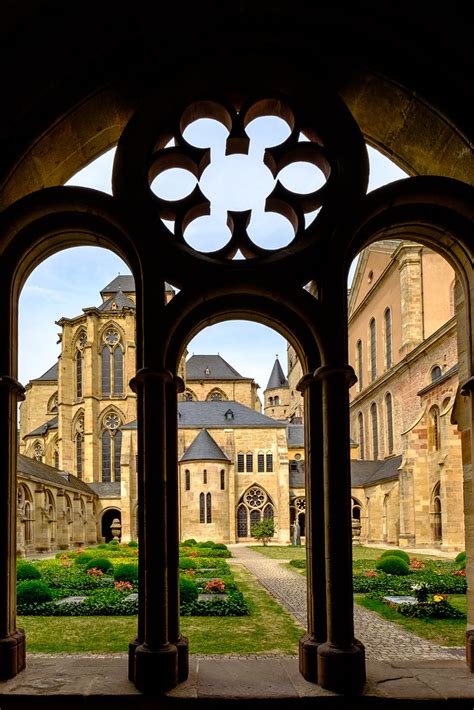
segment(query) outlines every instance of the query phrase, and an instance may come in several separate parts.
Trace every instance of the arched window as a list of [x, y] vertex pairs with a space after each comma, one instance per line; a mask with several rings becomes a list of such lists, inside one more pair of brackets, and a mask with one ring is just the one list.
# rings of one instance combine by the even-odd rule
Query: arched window
[[207, 471], [205, 468], [203, 471], [203, 484], [207, 484]]
[[44, 453], [44, 448], [41, 442], [37, 441], [34, 445], [33, 449], [34, 453], [34, 457], [37, 461], [42, 462], [42, 460]]
[[199, 500], [199, 519], [201, 524], [205, 523], [205, 497], [204, 493], [200, 493]]
[[101, 379], [102, 397], [119, 396], [123, 395], [123, 351], [121, 345], [121, 338], [120, 334], [116, 328], [108, 327], [102, 336], [103, 344], [101, 351]]
[[263, 453], [258, 453], [257, 458], [257, 470], [259, 473], [264, 472], [265, 468], [265, 458]]
[[119, 416], [115, 413], [111, 412], [105, 416], [103, 421], [102, 444], [102, 482], [109, 482], [113, 481], [118, 482], [121, 480], [121, 457], [122, 433], [119, 428], [121, 422]]
[[442, 375], [442, 371], [440, 367], [436, 365], [432, 368], [431, 373], [431, 381], [434, 382], [439, 379]]
[[374, 460], [378, 459], [379, 452], [378, 445], [378, 423], [377, 408], [375, 403], [373, 403], [370, 408], [372, 428], [372, 434], [373, 456]]
[[33, 541], [33, 526], [32, 507], [30, 502], [26, 500], [24, 508], [24, 530], [25, 544], [31, 544]]
[[358, 387], [360, 392], [363, 388], [363, 349], [362, 342], [360, 339], [357, 341], [356, 350], [357, 367]]
[[54, 451], [54, 466], [55, 468], [59, 468], [59, 450], [57, 445], [56, 444]]
[[246, 471], [249, 472], [253, 472], [253, 454], [249, 451], [246, 455]]
[[442, 542], [442, 512], [440, 490], [440, 483], [438, 482], [435, 486], [433, 490], [432, 499], [432, 520], [433, 542]]
[[220, 488], [221, 490], [225, 490], [225, 472], [223, 468], [220, 472]]
[[274, 397], [270, 396], [268, 402], [269, 400], [269, 406], [273, 406], [274, 402], [273, 398]]
[[280, 403], [280, 399], [278, 395], [277, 394], [274, 398], [273, 402], [274, 406], [278, 406]]
[[212, 496], [210, 492], [209, 491], [206, 495], [206, 520], [207, 524], [212, 522]]
[[56, 391], [51, 397], [48, 403], [47, 409], [47, 413], [50, 414], [57, 414], [58, 412], [58, 394]]
[[430, 450], [434, 451], [438, 451], [441, 445], [440, 428], [440, 423], [439, 408], [435, 405], [430, 409], [429, 416], [429, 431], [428, 436], [429, 446]]
[[76, 470], [76, 474], [77, 478], [82, 480], [83, 476], [83, 458], [84, 454], [83, 441], [83, 433], [77, 432], [75, 439], [75, 448]]
[[192, 392], [189, 389], [185, 390], [185, 391], [183, 396], [185, 401], [192, 401], [196, 398], [195, 397]]
[[188, 491], [190, 490], [191, 486], [190, 476], [190, 472], [187, 468], [185, 471], [185, 490]]
[[269, 451], [266, 455], [266, 471], [268, 472], [272, 472], [273, 470], [273, 454], [270, 452]]
[[237, 509], [237, 533], [238, 537], [246, 537], [251, 534], [252, 527], [262, 519], [262, 517], [267, 519], [274, 518], [274, 506], [270, 498], [264, 490], [257, 486], [251, 486], [243, 495], [240, 500]]
[[207, 395], [207, 400], [212, 401], [219, 401], [226, 400], [227, 398], [223, 392], [219, 389], [214, 389]]
[[390, 393], [387, 393], [385, 397], [386, 414], [387, 430], [387, 446], [388, 454], [393, 454], [393, 422], [392, 401], [392, 397]]
[[359, 452], [359, 459], [364, 461], [365, 456], [365, 452], [364, 429], [364, 421], [362, 412], [359, 412], [358, 417], [358, 430]]
[[83, 382], [82, 378], [83, 362], [83, 355], [81, 351], [77, 349], [75, 362], [76, 380], [76, 399], [81, 400], [83, 397]]
[[390, 308], [387, 307], [384, 314], [385, 332], [385, 363], [388, 370], [392, 365], [392, 333], [391, 312]]
[[242, 503], [237, 510], [237, 537], [248, 537], [248, 516], [246, 507]]
[[373, 317], [370, 322], [370, 352], [371, 374], [371, 381], [375, 380], [377, 376], [377, 362], [376, 339], [376, 322]]

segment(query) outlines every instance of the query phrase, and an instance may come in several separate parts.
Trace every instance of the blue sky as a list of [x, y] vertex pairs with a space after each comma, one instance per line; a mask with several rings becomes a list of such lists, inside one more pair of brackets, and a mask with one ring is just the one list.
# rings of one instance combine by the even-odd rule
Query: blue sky
[[[201, 188], [211, 202], [211, 216], [198, 219], [184, 235], [190, 245], [203, 251], [221, 247], [230, 237], [225, 224], [226, 210], [253, 209], [249, 233], [256, 243], [267, 248], [277, 248], [291, 241], [292, 233], [286, 220], [278, 215], [265, 213], [262, 206], [275, 181], [261, 162], [264, 147], [281, 142], [286, 136], [288, 126], [278, 119], [262, 118], [252, 122], [248, 129], [251, 138], [249, 156], [224, 156], [226, 130], [214, 121], [198, 121], [187, 129], [185, 136], [189, 142], [202, 146], [211, 146], [211, 164], [201, 177]], [[54, 322], [63, 316], [72, 317], [82, 314], [82, 308], [97, 305], [101, 302], [99, 291], [119, 273], [129, 273], [126, 264], [113, 253], [94, 247], [82, 247], [61, 252], [46, 260], [36, 268], [24, 286], [20, 299], [19, 337], [20, 341], [19, 378], [24, 384], [46, 371], [56, 360], [59, 354], [58, 335], [60, 328]], [[188, 345], [189, 354], [219, 353], [243, 375], [253, 377], [261, 387], [261, 395], [266, 385], [276, 354], [286, 371], [286, 341], [276, 332], [259, 324], [240, 321], [230, 321], [205, 328]], [[105, 154], [75, 175], [68, 184], [80, 185], [109, 192], [114, 150]], [[287, 187], [298, 192], [305, 192], [321, 184], [323, 178], [316, 167], [301, 163], [285, 169], [279, 177]], [[174, 170], [160, 176], [154, 181], [153, 188], [161, 196], [175, 199], [193, 189], [195, 181], [182, 171]], [[401, 170], [378, 152], [369, 148], [371, 174], [369, 190], [405, 176]]]

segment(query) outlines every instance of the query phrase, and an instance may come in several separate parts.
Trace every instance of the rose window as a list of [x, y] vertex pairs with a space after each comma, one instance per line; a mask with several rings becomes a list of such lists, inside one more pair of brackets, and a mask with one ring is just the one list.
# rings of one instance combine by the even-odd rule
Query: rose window
[[104, 334], [103, 338], [104, 340], [108, 345], [113, 346], [117, 344], [120, 340], [120, 336], [117, 330], [113, 329], [108, 329]]
[[44, 449], [42, 445], [38, 443], [34, 445], [34, 455], [37, 460], [41, 460], [41, 459], [44, 454]]
[[112, 430], [116, 430], [120, 425], [120, 420], [117, 414], [113, 413], [111, 413], [106, 416], [104, 420], [104, 424], [107, 429]]
[[297, 509], [302, 512], [304, 512], [306, 507], [305, 500], [304, 498], [299, 498], [297, 499], [296, 499], [294, 504]]
[[260, 508], [266, 501], [267, 497], [265, 493], [259, 488], [252, 488], [245, 494], [245, 501], [249, 507], [254, 508]]
[[81, 350], [82, 349], [86, 346], [87, 342], [87, 336], [85, 332], [81, 332], [81, 333], [78, 339], [78, 346]]

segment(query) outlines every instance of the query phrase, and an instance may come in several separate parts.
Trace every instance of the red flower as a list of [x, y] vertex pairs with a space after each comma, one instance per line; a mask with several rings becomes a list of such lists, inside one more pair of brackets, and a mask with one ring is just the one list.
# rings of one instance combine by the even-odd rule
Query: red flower
[[212, 580], [207, 582], [206, 583], [205, 588], [207, 592], [212, 593], [219, 593], [224, 592], [225, 588], [225, 583], [221, 579], [216, 578]]
[[465, 569], [462, 569], [454, 571], [450, 574], [458, 576], [462, 576], [465, 577], [466, 575], [466, 571]]
[[374, 570], [371, 570], [364, 572], [364, 576], [369, 577], [375, 577], [377, 576], [377, 572]]

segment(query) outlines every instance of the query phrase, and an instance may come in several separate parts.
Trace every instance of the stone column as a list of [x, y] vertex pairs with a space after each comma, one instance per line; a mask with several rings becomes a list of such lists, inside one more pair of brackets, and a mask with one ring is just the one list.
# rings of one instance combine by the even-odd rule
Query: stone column
[[400, 349], [400, 357], [401, 359], [424, 339], [423, 287], [422, 280], [422, 252], [419, 246], [410, 246], [404, 245], [400, 251], [399, 256], [401, 311], [402, 345]]
[[189, 648], [188, 639], [181, 634], [180, 627], [179, 582], [179, 481], [177, 427], [178, 411], [177, 394], [185, 390], [184, 381], [179, 377], [175, 377], [173, 381], [166, 384], [166, 408], [167, 502], [168, 562], [168, 611], [169, 641], [176, 646], [178, 651], [178, 682], [182, 682], [187, 679], [189, 672]]
[[74, 492], [73, 497], [73, 544], [80, 546], [84, 545], [85, 541], [85, 533], [81, 511], [81, 505], [80, 494]]
[[308, 622], [307, 632], [299, 641], [299, 669], [304, 678], [311, 682], [318, 683], [318, 667], [317, 648], [327, 640], [326, 606], [325, 536], [324, 506], [323, 436], [321, 411], [322, 405], [321, 381], [308, 373], [299, 383], [297, 389], [303, 393], [305, 418], [304, 422], [305, 436], [305, 479], [307, 574]]
[[144, 524], [143, 537], [140, 541], [140, 560], [146, 571], [142, 601], [144, 606], [144, 622], [142, 642], [135, 650], [134, 682], [138, 689], [147, 693], [158, 693], [174, 687], [178, 681], [178, 652], [176, 646], [169, 642], [168, 627], [168, 533], [166, 488], [167, 484], [166, 467], [167, 460], [166, 445], [166, 388], [172, 381], [172, 375], [168, 371], [143, 368], [137, 374], [135, 381], [142, 390], [143, 424], [143, 496], [140, 500]]
[[0, 433], [2, 440], [0, 448], [0, 513], [0, 681], [13, 677], [25, 668], [26, 659], [25, 652], [25, 635], [23, 629], [16, 629], [16, 522], [17, 500], [17, 432], [16, 425], [18, 400], [22, 399], [24, 390], [20, 383], [10, 376], [0, 376], [0, 419], [2, 426]]
[[59, 550], [68, 546], [68, 532], [67, 528], [68, 526], [66, 518], [65, 493], [64, 489], [58, 489], [56, 496], [56, 544]]
[[349, 365], [335, 366], [326, 365], [317, 369], [315, 375], [322, 383], [324, 455], [325, 516], [326, 536], [327, 641], [318, 647], [318, 682], [322, 687], [340, 693], [349, 694], [362, 692], [365, 681], [365, 656], [363, 644], [354, 639], [352, 573], [351, 515], [349, 408], [348, 388], [356, 381], [353, 370]]
[[34, 494], [34, 507], [35, 511], [34, 528], [34, 535], [35, 549], [38, 551], [46, 551], [50, 549], [50, 540], [49, 519], [47, 518], [45, 506], [45, 487], [41, 484], [36, 484]]
[[93, 498], [89, 496], [86, 500], [86, 523], [85, 527], [86, 539], [87, 544], [92, 545], [97, 544], [97, 527], [94, 514]]

